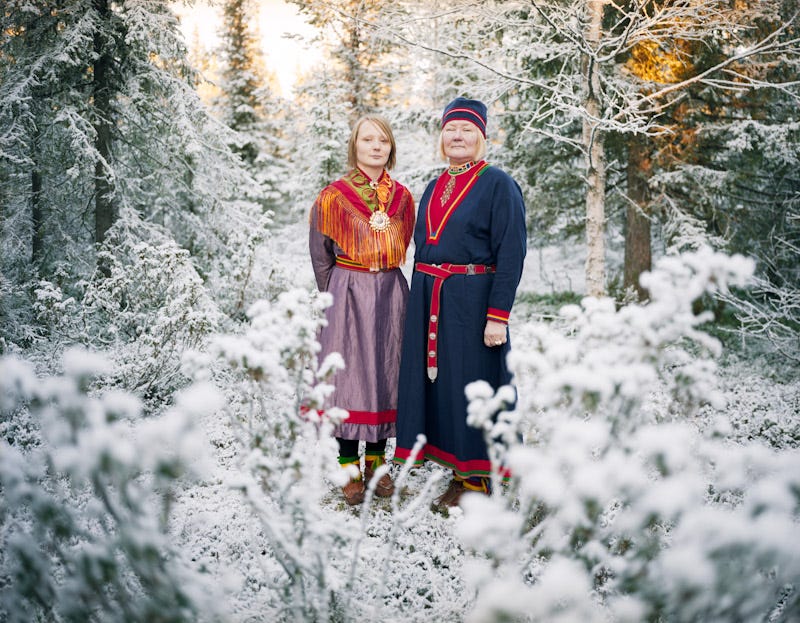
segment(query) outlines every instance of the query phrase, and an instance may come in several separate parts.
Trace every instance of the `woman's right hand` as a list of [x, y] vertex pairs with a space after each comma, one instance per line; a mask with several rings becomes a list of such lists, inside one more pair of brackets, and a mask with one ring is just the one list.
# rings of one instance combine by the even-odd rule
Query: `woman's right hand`
[[507, 325], [503, 323], [492, 320], [488, 320], [484, 332], [484, 344], [488, 347], [494, 347], [503, 345], [507, 340]]

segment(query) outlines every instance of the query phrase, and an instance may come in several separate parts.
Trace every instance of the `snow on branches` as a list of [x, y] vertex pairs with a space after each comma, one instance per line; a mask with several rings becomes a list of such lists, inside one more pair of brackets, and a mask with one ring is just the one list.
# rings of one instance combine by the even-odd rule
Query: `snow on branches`
[[[201, 384], [177, 396], [175, 405], [161, 416], [141, 422], [142, 406], [136, 396], [117, 390], [93, 396], [89, 390], [97, 376], [112, 373], [113, 365], [103, 357], [75, 347], [64, 354], [64, 376], [38, 378], [31, 365], [10, 356], [0, 360], [0, 481], [4, 502], [0, 516], [0, 618], [11, 623], [38, 620], [93, 620], [143, 622], [164, 618], [178, 622], [195, 621], [200, 613], [213, 618], [215, 588], [189, 569], [168, 534], [172, 498], [182, 478], [196, 478], [207, 470], [205, 444], [193, 419], [220, 406], [219, 392]], [[27, 416], [30, 428], [24, 443], [13, 424]]]
[[[459, 532], [466, 546], [486, 556], [474, 562], [470, 577], [479, 594], [471, 622], [533, 616], [542, 620], [635, 621], [663, 618], [671, 620], [754, 620], [797, 611], [800, 580], [800, 548], [794, 538], [800, 487], [800, 456], [795, 452], [778, 452], [759, 444], [734, 445], [721, 435], [724, 426], [701, 431], [691, 419], [703, 403], [725, 408], [716, 388], [713, 360], [720, 345], [699, 329], [708, 317], [692, 313], [691, 302], [705, 293], [726, 291], [730, 284], [742, 284], [752, 275], [753, 262], [704, 250], [665, 259], [644, 279], [653, 299], [649, 305], [630, 305], [617, 310], [609, 300], [585, 299], [581, 306], [563, 309], [563, 327], [529, 326], [510, 356], [520, 396], [515, 414], [498, 416], [496, 434], [489, 436], [506, 444], [505, 464], [514, 474], [508, 493], [464, 500], [465, 516]], [[474, 411], [491, 404], [484, 392], [469, 387]], [[509, 422], [517, 422], [515, 434], [509, 434]]]

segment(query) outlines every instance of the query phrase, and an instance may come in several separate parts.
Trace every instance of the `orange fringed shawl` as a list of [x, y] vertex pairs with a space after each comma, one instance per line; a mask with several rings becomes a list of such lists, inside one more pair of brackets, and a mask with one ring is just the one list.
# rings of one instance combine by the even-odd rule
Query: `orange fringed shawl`
[[368, 223], [373, 210], [344, 178], [322, 189], [312, 209], [318, 231], [339, 245], [349, 258], [371, 269], [391, 269], [400, 266], [405, 260], [405, 254], [413, 232], [415, 221], [414, 203], [410, 193], [405, 187], [393, 180], [386, 213], [390, 218], [389, 227], [384, 231], [374, 231]]

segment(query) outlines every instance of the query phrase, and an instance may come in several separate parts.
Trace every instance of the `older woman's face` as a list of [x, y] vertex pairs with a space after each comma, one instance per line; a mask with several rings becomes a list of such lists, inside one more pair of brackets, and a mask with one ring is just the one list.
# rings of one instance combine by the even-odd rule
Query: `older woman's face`
[[356, 158], [358, 166], [363, 169], [380, 169], [384, 167], [388, 161], [391, 151], [391, 142], [389, 138], [377, 125], [370, 121], [364, 121], [359, 127], [356, 140]]
[[454, 120], [449, 122], [443, 127], [442, 142], [443, 152], [448, 159], [451, 165], [460, 165], [475, 159], [477, 155], [479, 144], [479, 135], [480, 131], [475, 125], [468, 121], [462, 120]]

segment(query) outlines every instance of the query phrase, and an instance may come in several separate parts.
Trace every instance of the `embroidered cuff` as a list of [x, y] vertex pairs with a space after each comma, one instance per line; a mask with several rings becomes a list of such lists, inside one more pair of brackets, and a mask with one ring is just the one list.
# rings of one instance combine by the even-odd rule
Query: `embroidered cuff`
[[508, 324], [509, 320], [510, 313], [511, 312], [495, 308], [488, 308], [487, 315], [487, 320], [490, 320], [503, 323], [504, 324]]

